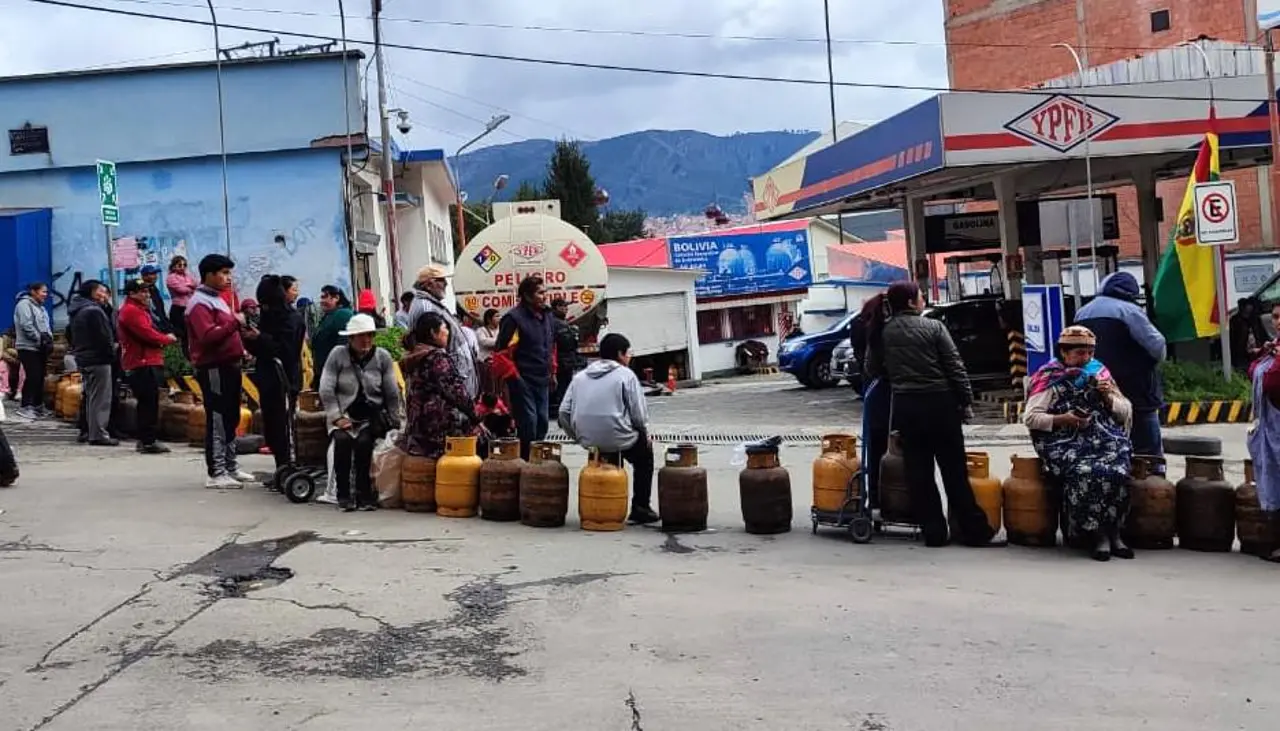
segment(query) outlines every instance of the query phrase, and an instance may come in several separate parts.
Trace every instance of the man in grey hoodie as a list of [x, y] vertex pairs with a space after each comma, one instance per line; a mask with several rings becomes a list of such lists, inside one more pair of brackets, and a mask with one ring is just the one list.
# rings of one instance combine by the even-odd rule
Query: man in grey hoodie
[[450, 334], [448, 348], [451, 358], [461, 377], [470, 399], [474, 401], [479, 394], [480, 384], [476, 361], [478, 356], [476, 341], [464, 333], [465, 329], [446, 305], [443, 298], [447, 291], [449, 274], [444, 268], [436, 265], [427, 265], [418, 272], [413, 290], [414, 300], [408, 309], [409, 331], [411, 333], [422, 313], [436, 311], [447, 323]]
[[21, 417], [31, 419], [49, 415], [43, 405], [43, 390], [46, 360], [53, 347], [52, 332], [48, 313], [45, 307], [49, 290], [44, 283], [37, 282], [29, 285], [17, 299], [14, 312], [15, 345], [22, 368], [26, 374], [20, 407], [16, 414]]
[[636, 524], [656, 523], [660, 518], [650, 507], [654, 466], [653, 448], [647, 433], [647, 406], [638, 378], [630, 368], [630, 343], [622, 334], [610, 333], [599, 342], [600, 358], [574, 377], [559, 407], [558, 423], [569, 437], [588, 449], [596, 449], [605, 454], [618, 454], [633, 466], [634, 484], [629, 522]]

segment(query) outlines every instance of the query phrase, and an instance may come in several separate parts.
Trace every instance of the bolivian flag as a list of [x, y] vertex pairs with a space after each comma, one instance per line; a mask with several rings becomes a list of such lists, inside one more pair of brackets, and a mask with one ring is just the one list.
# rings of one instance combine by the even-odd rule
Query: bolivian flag
[[1193, 171], [1189, 178], [1176, 222], [1170, 236], [1171, 242], [1165, 251], [1155, 277], [1152, 292], [1157, 325], [1170, 342], [1186, 341], [1216, 335], [1220, 331], [1217, 310], [1214, 257], [1220, 255], [1220, 247], [1198, 245], [1196, 237], [1194, 190], [1196, 183], [1219, 180], [1219, 140], [1216, 131], [1216, 115], [1210, 110], [1209, 129], [1200, 147]]

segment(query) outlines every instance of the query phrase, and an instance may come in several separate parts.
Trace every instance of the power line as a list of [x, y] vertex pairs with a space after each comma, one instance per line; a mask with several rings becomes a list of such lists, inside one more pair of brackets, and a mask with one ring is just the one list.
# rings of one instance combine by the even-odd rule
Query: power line
[[[382, 21], [429, 26], [553, 33], [595, 36], [595, 35], [693, 40], [807, 44], [826, 44], [825, 37], [719, 34], [706, 32], [560, 26], [536, 24], [520, 24], [443, 19], [430, 19], [383, 16]], [[1043, 49], [1051, 44], [1002, 43], [955, 41], [929, 41], [896, 39], [832, 37], [831, 42], [838, 45], [859, 45], [913, 47], [962, 47], [1018, 49]], [[235, 12], [336, 19], [336, 13], [268, 8], [254, 8], [230, 6], [219, 6], [219, 10]], [[1165, 50], [1169, 46], [1115, 45], [1085, 45], [1080, 50], [1101, 51], [1152, 51]], [[116, 2], [202, 9], [206, 6], [165, 0], [112, 0]], [[1250, 48], [1262, 48], [1253, 44], [1243, 44]], [[364, 18], [349, 14], [348, 18]]]
[[[415, 100], [476, 123], [481, 126], [487, 125], [489, 121], [478, 118], [452, 108], [430, 100], [399, 87], [392, 85], [387, 88], [394, 90], [398, 94]], [[507, 135], [518, 141], [524, 141], [528, 139], [500, 127], [497, 131]], [[388, 74], [397, 78], [405, 78], [395, 74]]]
[[[795, 85], [800, 86], [828, 86], [828, 80], [634, 66], [531, 57], [428, 46], [383, 42], [383, 47], [399, 50], [414, 51], [441, 55], [555, 67], [663, 76]], [[841, 81], [836, 81], [835, 86], [843, 88], [927, 92], [986, 93], [1022, 96], [1051, 97], [1063, 93], [1063, 89], [1012, 89], [956, 88], [938, 86]], [[82, 4], [68, 0], [27, 0], [32, 3], [146, 19], [209, 27], [214, 26], [211, 21]], [[1261, 104], [1267, 101], [1266, 97], [1235, 98], [1177, 95], [1151, 95], [1112, 93], [1100, 94], [1093, 95], [1116, 99], [1239, 102]], [[332, 41], [328, 35], [219, 22], [219, 27], [223, 29]], [[347, 39], [350, 44], [373, 46], [370, 40]]]
[[[470, 102], [494, 111], [509, 114], [514, 117], [537, 123], [561, 132], [568, 132], [569, 136], [578, 139], [587, 139], [587, 137], [566, 126], [514, 111], [485, 101], [481, 99], [463, 94], [407, 76], [393, 73], [392, 76], [403, 81], [453, 97]], [[498, 130], [505, 131], [505, 127]], [[487, 120], [483, 123], [487, 125]]]

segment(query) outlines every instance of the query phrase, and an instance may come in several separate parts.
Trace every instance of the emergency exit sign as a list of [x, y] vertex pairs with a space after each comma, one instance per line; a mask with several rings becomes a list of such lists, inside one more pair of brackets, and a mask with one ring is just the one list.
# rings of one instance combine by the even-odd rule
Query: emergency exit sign
[[118, 225], [120, 221], [118, 194], [118, 182], [115, 162], [99, 160], [96, 163], [98, 187], [100, 195], [101, 216], [103, 224], [109, 226]]

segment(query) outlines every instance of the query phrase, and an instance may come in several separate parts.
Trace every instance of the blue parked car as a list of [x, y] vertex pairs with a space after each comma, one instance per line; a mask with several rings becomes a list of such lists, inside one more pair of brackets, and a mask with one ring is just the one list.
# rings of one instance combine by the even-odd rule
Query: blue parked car
[[800, 383], [809, 388], [828, 388], [837, 385], [838, 377], [832, 373], [831, 364], [833, 351], [840, 342], [850, 337], [851, 325], [857, 313], [849, 313], [834, 326], [824, 331], [787, 340], [781, 345], [779, 355], [779, 366], [781, 370], [795, 376]]

